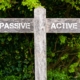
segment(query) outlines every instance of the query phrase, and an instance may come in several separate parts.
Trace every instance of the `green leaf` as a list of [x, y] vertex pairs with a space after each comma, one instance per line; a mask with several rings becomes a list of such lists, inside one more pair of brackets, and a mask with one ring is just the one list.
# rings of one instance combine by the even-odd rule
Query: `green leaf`
[[60, 37], [59, 35], [60, 43], [60, 44], [64, 44], [67, 38], [66, 36], [61, 35]]
[[54, 57], [55, 55], [55, 53], [52, 53], [51, 56]]
[[18, 54], [20, 52], [17, 50], [14, 51]]
[[74, 68], [78, 66], [78, 62], [73, 63], [71, 66], [70, 64], [70, 68], [74, 67]]
[[64, 54], [61, 58], [61, 60], [63, 60], [67, 58], [68, 56], [68, 54]]
[[74, 62], [76, 63], [71, 64], [69, 68], [69, 72], [71, 73], [75, 72], [76, 67], [80, 64], [78, 62]]
[[32, 9], [37, 7], [42, 5], [41, 4], [39, 1], [40, 0], [24, 0], [26, 1], [23, 0], [22, 3], [23, 6], [27, 6], [28, 8], [28, 10], [29, 8], [31, 12], [32, 10]]
[[80, 53], [79, 51], [77, 57], [80, 58]]
[[12, 40], [12, 37], [8, 37], [7, 40], [10, 41]]
[[75, 72], [75, 69], [74, 68], [70, 68], [69, 71], [71, 73]]

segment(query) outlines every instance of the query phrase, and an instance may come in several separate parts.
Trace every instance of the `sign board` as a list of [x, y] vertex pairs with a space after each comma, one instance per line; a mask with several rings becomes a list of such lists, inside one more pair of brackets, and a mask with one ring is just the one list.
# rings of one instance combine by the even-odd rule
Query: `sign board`
[[46, 33], [80, 33], [80, 19], [78, 18], [46, 18], [46, 9], [45, 9], [41, 7], [37, 8], [34, 11], [34, 18], [0, 18], [0, 33], [34, 33], [34, 50], [35, 48], [34, 52], [35, 54], [34, 53], [35, 57], [35, 80], [47, 80], [47, 67], [46, 52]]
[[46, 32], [49, 33], [80, 33], [80, 19], [78, 18], [47, 18], [47, 28]]
[[[80, 23], [80, 19], [78, 18], [46, 18], [46, 24], [45, 29], [46, 27], [46, 33], [80, 33], [80, 25], [79, 27]], [[4, 32], [13, 33], [34, 33], [34, 23], [35, 23], [33, 18], [0, 18], [0, 33], [6, 33]]]
[[33, 33], [33, 19], [31, 18], [26, 18], [28, 19], [24, 18], [0, 18], [0, 33], [6, 33], [4, 32], [13, 33]]

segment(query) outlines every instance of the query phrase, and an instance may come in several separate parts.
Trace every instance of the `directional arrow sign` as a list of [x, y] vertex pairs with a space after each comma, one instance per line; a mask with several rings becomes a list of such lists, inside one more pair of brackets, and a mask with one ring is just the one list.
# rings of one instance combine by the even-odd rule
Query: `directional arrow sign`
[[80, 19], [78, 18], [48, 18], [47, 21], [47, 33], [80, 33]]
[[31, 18], [0, 18], [0, 33], [6, 33], [4, 32], [13, 33], [33, 33], [33, 19]]
[[46, 18], [46, 10], [44, 8], [40, 7], [38, 9], [37, 7], [34, 11], [34, 18], [0, 18], [0, 33], [6, 33], [4, 32], [11, 33], [34, 33], [34, 45], [35, 51], [34, 49], [35, 55], [34, 53], [35, 57], [35, 80], [47, 80], [47, 68], [46, 53], [46, 33], [80, 33], [80, 19], [78, 18]]

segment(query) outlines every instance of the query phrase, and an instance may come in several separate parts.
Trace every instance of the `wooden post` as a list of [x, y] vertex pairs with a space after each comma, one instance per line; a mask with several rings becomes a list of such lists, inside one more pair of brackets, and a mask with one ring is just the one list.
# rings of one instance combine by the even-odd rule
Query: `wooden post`
[[46, 70], [47, 72], [46, 66], [47, 68], [46, 59], [46, 29], [45, 31], [46, 23], [46, 10], [44, 8], [40, 7], [38, 9], [37, 7], [34, 11], [34, 45], [35, 51], [34, 49], [35, 53], [35, 80], [47, 80], [47, 75], [45, 74], [47, 74]]

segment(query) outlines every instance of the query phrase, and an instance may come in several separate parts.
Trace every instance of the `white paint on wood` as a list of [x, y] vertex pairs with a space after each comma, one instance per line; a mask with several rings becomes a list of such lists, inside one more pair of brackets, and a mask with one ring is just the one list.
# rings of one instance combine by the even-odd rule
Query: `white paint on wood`
[[46, 21], [47, 25], [46, 23], [47, 26], [46, 27], [46, 32], [49, 33], [80, 33], [80, 18], [47, 18]]
[[[45, 28], [46, 26], [46, 33], [80, 33], [80, 18], [46, 18], [45, 20], [46, 24]], [[34, 25], [33, 25], [35, 21], [34, 22], [34, 18], [0, 18], [0, 33], [6, 33], [4, 32], [11, 33], [34, 33], [33, 29], [34, 31]], [[43, 25], [42, 27], [40, 23], [43, 23], [41, 22], [39, 23], [42, 29]], [[39, 13], [42, 14], [42, 12]], [[46, 14], [45, 15], [46, 17]]]
[[0, 18], [0, 33], [33, 33], [33, 18], [26, 18], [28, 19], [24, 18]]
[[[24, 18], [0, 18], [0, 33], [8, 32], [9, 33], [34, 33], [34, 49], [35, 47], [34, 51], [35, 59], [34, 57], [35, 61], [35, 80], [47, 80], [47, 67], [46, 52], [46, 33], [80, 33], [80, 19], [78, 18], [47, 18], [46, 20], [46, 10], [44, 8], [40, 7], [38, 9], [37, 7], [34, 11], [34, 19], [32, 18], [26, 18], [28, 19]], [[10, 24], [10, 23], [14, 23], [13, 24], [15, 27], [15, 23], [21, 23], [20, 27], [24, 27], [24, 23], [28, 23], [28, 27], [29, 26], [31, 27], [26, 29], [27, 28], [22, 29], [24, 28], [16, 29], [15, 28], [13, 29], [6, 29], [9, 28], [6, 23]], [[6, 24], [6, 25], [4, 25], [5, 23]], [[23, 26], [22, 24], [23, 22]], [[19, 26], [17, 27], [19, 28]], [[5, 29], [3, 28], [7, 28]]]
[[46, 10], [44, 8], [38, 7], [40, 8], [36, 8], [34, 11], [34, 41], [35, 55], [35, 80], [47, 80], [47, 70], [46, 67], [47, 69], [46, 58], [46, 29], [45, 31], [46, 27], [45, 29], [46, 25]]

